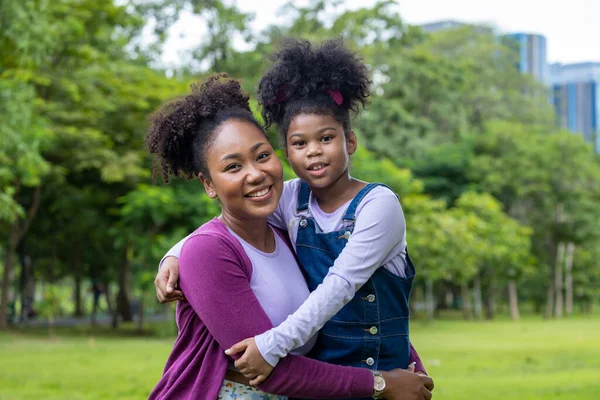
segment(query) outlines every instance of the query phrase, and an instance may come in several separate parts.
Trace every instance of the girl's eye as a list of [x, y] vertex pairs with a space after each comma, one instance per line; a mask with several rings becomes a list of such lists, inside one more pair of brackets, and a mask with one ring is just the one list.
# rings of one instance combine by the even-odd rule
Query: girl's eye
[[299, 140], [294, 142], [293, 141], [292, 146], [300, 147], [305, 145], [306, 143], [306, 142], [302, 140]]
[[258, 160], [264, 160], [268, 159], [271, 154], [271, 153], [270, 153], [267, 152], [263, 153], [258, 156]]
[[333, 138], [333, 136], [323, 136], [321, 139], [322, 142], [327, 142], [332, 140]]

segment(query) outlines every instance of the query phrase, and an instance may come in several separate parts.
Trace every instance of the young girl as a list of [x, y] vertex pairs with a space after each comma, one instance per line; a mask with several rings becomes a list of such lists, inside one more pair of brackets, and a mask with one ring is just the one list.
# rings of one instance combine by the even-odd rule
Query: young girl
[[[378, 391], [380, 379], [389, 382], [383, 395], [391, 399], [420, 399], [427, 395], [424, 385], [405, 371], [371, 372], [364, 369], [331, 365], [295, 355], [288, 356], [278, 364], [267, 381], [255, 388], [233, 367], [233, 359], [225, 355], [224, 349], [245, 337], [264, 332], [293, 312], [308, 296], [308, 290], [285, 235], [279, 233], [268, 224], [267, 217], [274, 212], [283, 190], [282, 166], [260, 127], [253, 118], [245, 95], [236, 80], [221, 81], [217, 75], [201, 85], [193, 86], [193, 93], [168, 104], [153, 116], [146, 140], [150, 152], [159, 156], [164, 177], [183, 175], [188, 178], [197, 177], [203, 184], [209, 196], [220, 200], [223, 214], [203, 225], [190, 235], [181, 252], [181, 285], [189, 301], [177, 303], [178, 336], [160, 381], [150, 395], [151, 399], [283, 399], [265, 392], [291, 396], [332, 397], [367, 396]], [[296, 352], [304, 355], [314, 344], [310, 341]]]
[[[418, 360], [410, 345], [408, 333], [409, 313], [408, 301], [414, 276], [414, 269], [406, 248], [404, 216], [398, 198], [389, 188], [380, 184], [368, 184], [349, 176], [349, 158], [356, 151], [357, 141], [350, 124], [350, 113], [364, 106], [369, 95], [369, 80], [366, 66], [338, 40], [328, 41], [315, 50], [307, 41], [289, 40], [284, 42], [273, 66], [263, 77], [259, 86], [259, 97], [267, 125], [276, 124], [285, 144], [286, 156], [299, 178], [285, 183], [282, 198], [270, 222], [287, 230], [305, 274], [311, 294], [307, 300], [279, 326], [229, 348], [229, 354], [246, 351], [235, 364], [255, 384], [262, 382], [274, 366], [293, 349], [305, 343], [321, 329], [310, 356], [319, 360], [345, 365], [377, 369], [408, 368], [410, 358]], [[177, 245], [167, 255], [177, 255]], [[174, 262], [170, 257], [167, 261], [171, 270]], [[424, 372], [423, 366], [419, 363], [416, 370]]]

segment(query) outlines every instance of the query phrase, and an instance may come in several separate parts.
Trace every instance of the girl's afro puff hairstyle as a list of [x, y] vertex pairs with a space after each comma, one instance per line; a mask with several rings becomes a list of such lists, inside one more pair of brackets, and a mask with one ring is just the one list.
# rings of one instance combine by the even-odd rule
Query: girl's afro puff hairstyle
[[150, 153], [158, 155], [162, 169], [163, 181], [168, 182], [170, 176], [184, 176], [188, 179], [195, 177], [201, 172], [208, 177], [205, 153], [220, 125], [228, 120], [240, 120], [250, 122], [262, 131], [262, 129], [253, 116], [248, 102], [249, 96], [244, 94], [238, 81], [233, 79], [229, 79], [227, 74], [222, 73], [209, 78], [204, 82], [191, 84], [191, 94], [171, 100], [156, 111], [149, 118], [150, 123], [145, 142]]
[[[262, 113], [266, 128], [273, 124], [279, 125], [280, 132], [285, 138], [285, 134], [293, 117], [301, 113], [311, 113], [323, 115], [331, 115], [343, 125], [347, 132], [350, 128], [350, 111], [357, 113], [361, 106], [365, 108], [370, 92], [370, 81], [366, 65], [356, 54], [344, 46], [342, 39], [328, 40], [314, 48], [309, 41], [292, 38], [287, 38], [282, 41], [280, 50], [274, 54], [274, 64], [261, 79], [258, 89], [258, 99], [262, 106]], [[342, 97], [341, 105], [335, 101], [329, 91], [338, 91]]]

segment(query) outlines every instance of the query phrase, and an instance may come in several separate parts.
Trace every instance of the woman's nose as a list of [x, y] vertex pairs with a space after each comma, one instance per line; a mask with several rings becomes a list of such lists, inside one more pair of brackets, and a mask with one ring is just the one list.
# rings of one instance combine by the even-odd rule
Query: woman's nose
[[266, 175], [264, 170], [258, 166], [253, 165], [249, 171], [248, 172], [247, 177], [247, 181], [250, 183], [258, 183], [262, 182], [265, 179]]

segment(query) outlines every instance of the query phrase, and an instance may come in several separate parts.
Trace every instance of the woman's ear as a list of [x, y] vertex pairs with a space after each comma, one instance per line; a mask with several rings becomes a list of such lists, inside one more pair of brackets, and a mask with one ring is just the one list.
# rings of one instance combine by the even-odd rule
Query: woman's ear
[[212, 182], [208, 177], [203, 174], [203, 173], [199, 172], [197, 176], [204, 186], [206, 192], [209, 196], [210, 197], [214, 199], [218, 197], [216, 191]]

